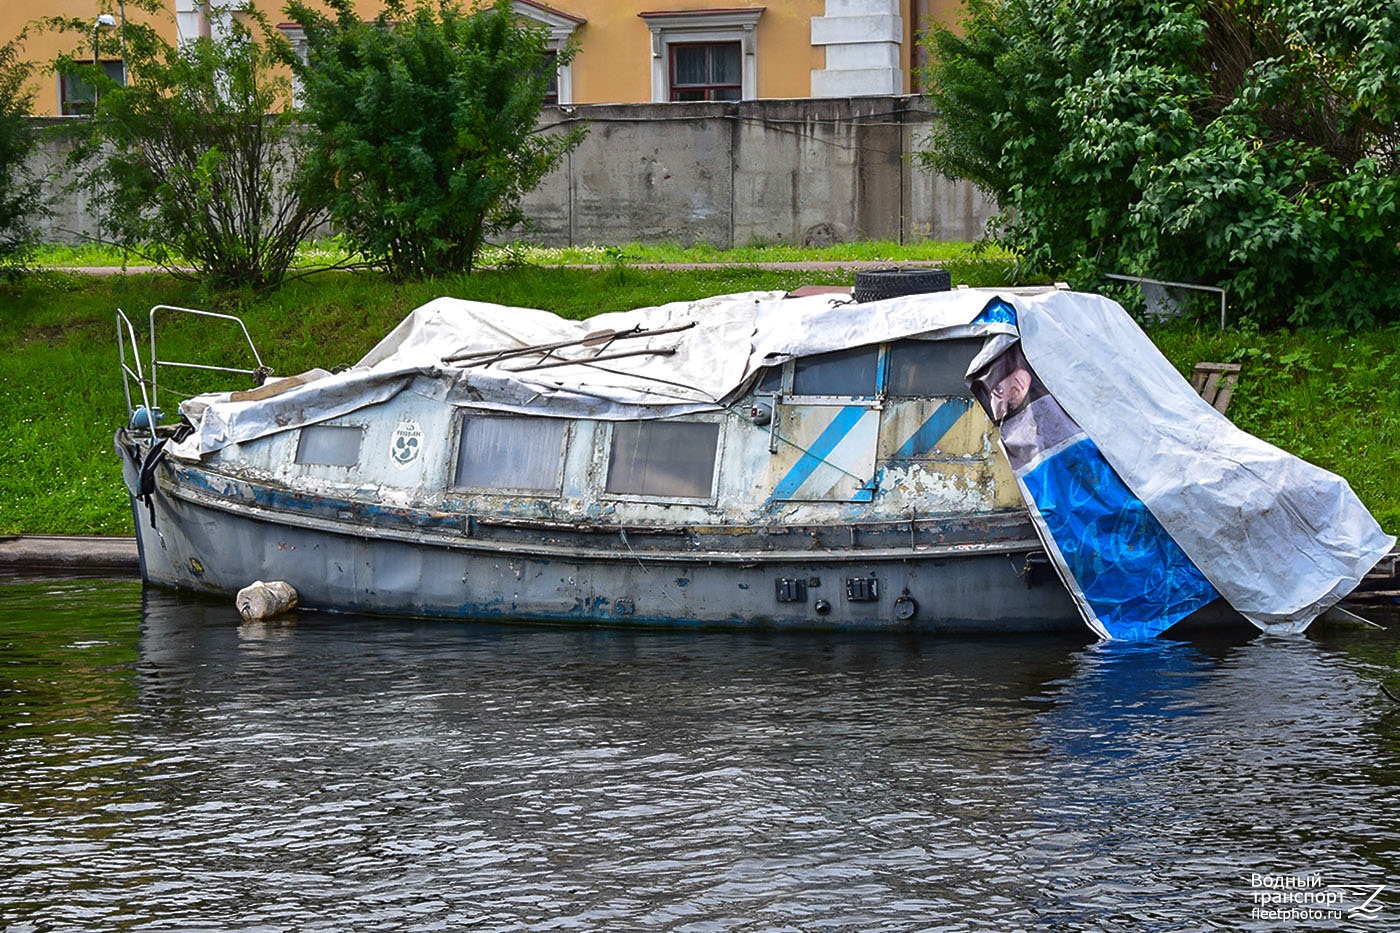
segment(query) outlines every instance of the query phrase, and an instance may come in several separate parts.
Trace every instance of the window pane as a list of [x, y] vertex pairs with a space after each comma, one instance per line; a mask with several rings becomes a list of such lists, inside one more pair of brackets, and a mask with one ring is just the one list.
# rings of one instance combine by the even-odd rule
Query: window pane
[[544, 101], [546, 105], [558, 104], [558, 53], [552, 50], [544, 52], [542, 60], [541, 71], [546, 81], [546, 90]]
[[468, 417], [463, 420], [453, 485], [476, 488], [556, 492], [560, 489], [564, 440], [568, 422], [561, 419], [518, 417]]
[[741, 58], [740, 47], [739, 43], [726, 43], [709, 47], [711, 55], [711, 77], [709, 83], [717, 85], [737, 85], [741, 83], [741, 73], [740, 62]]
[[353, 466], [358, 460], [364, 430], [357, 426], [313, 425], [301, 428], [295, 460], [299, 464], [309, 464], [343, 466]]
[[956, 340], [930, 341], [908, 340], [895, 343], [891, 348], [889, 356], [889, 382], [888, 393], [893, 396], [944, 396], [969, 397], [970, 393], [964, 380], [967, 367], [983, 345], [981, 339], [960, 339]]
[[62, 93], [62, 114], [67, 115], [91, 113], [93, 100], [93, 89], [89, 84], [73, 76], [63, 76], [61, 85]]
[[877, 394], [877, 377], [878, 347], [868, 347], [801, 358], [795, 362], [793, 394], [853, 397], [868, 397]]
[[614, 424], [606, 489], [609, 493], [686, 498], [708, 498], [712, 492], [719, 428], [717, 423], [653, 422], [618, 422]]
[[[91, 114], [94, 101], [94, 89], [84, 81], [73, 76], [63, 76], [60, 83], [61, 111], [63, 115]], [[122, 61], [103, 61], [101, 67], [106, 76], [118, 84], [125, 84], [125, 70]]]
[[704, 85], [709, 83], [707, 69], [707, 46], [676, 45], [671, 47], [673, 52], [673, 83], [677, 85]]
[[671, 100], [739, 100], [742, 96], [742, 49], [738, 41], [708, 44], [674, 44], [670, 45], [671, 65]]

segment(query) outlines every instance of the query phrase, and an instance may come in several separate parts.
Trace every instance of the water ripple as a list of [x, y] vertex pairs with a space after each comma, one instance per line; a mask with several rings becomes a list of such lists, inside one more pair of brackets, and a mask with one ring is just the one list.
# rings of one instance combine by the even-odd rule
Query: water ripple
[[[1090, 645], [1057, 639], [944, 642], [933, 638], [609, 631], [399, 622], [307, 614], [292, 622], [242, 626], [230, 608], [109, 582], [0, 586], [0, 816], [0, 924], [7, 930], [739, 930], [1271, 930], [1280, 924], [1255, 917], [1253, 875], [1320, 875], [1328, 885], [1400, 885], [1394, 850], [1400, 815], [1393, 806], [1400, 714], [1378, 696], [1376, 681], [1395, 674], [1396, 634], [1202, 644]], [[1300, 928], [1345, 929], [1343, 920], [1319, 919]], [[1379, 900], [1392, 923], [1400, 903]]]

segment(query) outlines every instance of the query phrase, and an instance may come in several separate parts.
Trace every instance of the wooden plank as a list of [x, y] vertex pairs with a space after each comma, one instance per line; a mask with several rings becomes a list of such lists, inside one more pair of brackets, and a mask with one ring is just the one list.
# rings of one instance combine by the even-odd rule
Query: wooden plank
[[1241, 369], [1241, 364], [1199, 362], [1195, 365], [1191, 381], [1193, 386], [1205, 401], [1223, 414], [1227, 409]]
[[1230, 376], [1221, 388], [1215, 398], [1213, 405], [1217, 411], [1224, 414], [1228, 407], [1237, 378], [1237, 376]]

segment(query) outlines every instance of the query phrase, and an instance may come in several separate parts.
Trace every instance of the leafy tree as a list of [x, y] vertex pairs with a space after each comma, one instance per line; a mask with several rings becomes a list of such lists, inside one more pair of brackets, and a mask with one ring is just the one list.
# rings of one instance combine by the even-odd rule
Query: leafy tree
[[[79, 77], [97, 91], [92, 120], [84, 125], [86, 136], [74, 150], [75, 160], [95, 167], [88, 175], [104, 232], [120, 246], [180, 274], [180, 266], [191, 263], [208, 285], [268, 289], [283, 280], [299, 243], [326, 219], [323, 209], [300, 197], [293, 183], [307, 148], [291, 105], [291, 83], [280, 68], [289, 54], [284, 40], [255, 9], [229, 20], [221, 37], [191, 39], [174, 47], [153, 28], [128, 20], [121, 34], [101, 37], [114, 55], [120, 46], [131, 80], [126, 86], [113, 81], [94, 65], [68, 57], [58, 62], [59, 71]], [[70, 29], [90, 30], [89, 23], [53, 21]]]
[[33, 68], [18, 57], [22, 37], [0, 46], [0, 267], [13, 269], [23, 264], [33, 244], [34, 232], [31, 221], [43, 211], [42, 182], [29, 168], [28, 161], [39, 141], [29, 118], [33, 98], [27, 84]]
[[1228, 289], [1232, 308], [1263, 323], [1337, 323], [1355, 326], [1400, 317], [1400, 19], [1394, 3], [1319, 0], [968, 0], [962, 34], [936, 27], [927, 37], [931, 59], [925, 82], [941, 120], [921, 158], [925, 165], [949, 177], [969, 179], [997, 198], [999, 233], [1023, 256], [1025, 274], [1065, 276], [1089, 285], [1104, 271], [1217, 285]]
[[544, 31], [518, 22], [506, 0], [467, 12], [457, 5], [420, 3], [410, 11], [402, 0], [392, 0], [373, 23], [360, 20], [350, 0], [328, 0], [334, 20], [295, 0], [287, 7], [288, 16], [305, 30], [309, 51], [306, 63], [299, 65], [306, 122], [318, 132], [318, 146], [307, 177], [308, 188], [328, 198], [333, 216], [353, 249], [383, 264], [397, 277], [414, 278], [470, 269], [485, 237], [523, 221], [519, 202], [583, 136], [580, 131], [544, 135], [535, 131], [547, 86]]

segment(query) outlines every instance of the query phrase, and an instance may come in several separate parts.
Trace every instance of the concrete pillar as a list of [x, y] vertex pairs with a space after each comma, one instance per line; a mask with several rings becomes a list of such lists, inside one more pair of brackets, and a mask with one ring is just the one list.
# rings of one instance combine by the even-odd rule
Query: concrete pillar
[[811, 18], [811, 45], [826, 47], [826, 68], [811, 71], [811, 93], [813, 97], [844, 97], [870, 95], [899, 95], [905, 93], [900, 57], [904, 26], [899, 0], [826, 0], [825, 15]]

